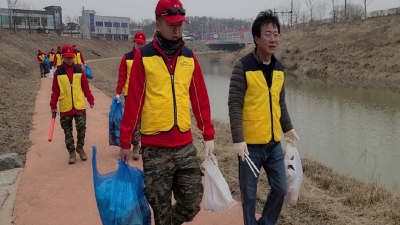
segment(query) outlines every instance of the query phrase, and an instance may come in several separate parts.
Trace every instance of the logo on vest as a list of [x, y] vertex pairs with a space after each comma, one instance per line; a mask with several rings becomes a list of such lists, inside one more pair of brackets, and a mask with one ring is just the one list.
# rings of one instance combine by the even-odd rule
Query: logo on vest
[[192, 68], [193, 66], [193, 65], [186, 61], [184, 61], [180, 63], [181, 67], [188, 68]]
[[281, 76], [280, 74], [276, 76], [275, 79], [277, 81], [283, 81], [282, 74]]

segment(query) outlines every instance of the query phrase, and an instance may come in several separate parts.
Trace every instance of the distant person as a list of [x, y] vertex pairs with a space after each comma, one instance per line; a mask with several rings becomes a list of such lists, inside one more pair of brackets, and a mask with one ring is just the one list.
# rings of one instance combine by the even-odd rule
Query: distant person
[[[213, 152], [214, 146], [214, 127], [211, 120], [210, 104], [204, 79], [198, 62], [194, 54], [189, 48], [185, 47], [182, 39], [183, 23], [188, 21], [185, 17], [186, 12], [179, 0], [160, 0], [155, 8], [156, 20], [156, 31], [153, 41], [137, 50], [131, 71], [127, 97], [121, 125], [121, 140], [120, 158], [128, 164], [131, 144], [137, 125], [141, 122], [141, 135], [142, 152], [146, 197], [154, 212], [155, 225], [177, 225], [192, 221], [199, 211], [203, 195], [203, 189], [201, 172], [197, 158], [197, 151], [193, 145], [193, 138], [191, 132], [191, 119], [190, 102], [199, 128], [205, 141], [205, 153]], [[176, 202], [173, 206], [171, 203], [172, 192]]]
[[84, 61], [82, 53], [76, 48], [76, 44], [73, 44], [74, 51], [75, 55], [74, 60], [74, 65], [82, 67], [80, 66], [84, 65], [86, 66], [86, 65]]
[[38, 49], [38, 53], [37, 58], [39, 62], [40, 66], [40, 70], [41, 78], [45, 77], [45, 69], [44, 65], [45, 57], [46, 56], [42, 51], [41, 49]]
[[[231, 129], [234, 150], [239, 160], [239, 179], [244, 221], [245, 225], [269, 225], [276, 224], [282, 208], [287, 188], [285, 172], [284, 156], [281, 145], [281, 129], [284, 133], [284, 139], [294, 145], [299, 138], [294, 131], [285, 101], [284, 74], [282, 64], [274, 55], [280, 41], [280, 26], [279, 19], [269, 10], [259, 13], [252, 26], [252, 34], [256, 48], [249, 54], [236, 62], [231, 77], [228, 103]], [[260, 171], [262, 166], [266, 172], [271, 189], [264, 207], [261, 218], [257, 222], [255, 216], [256, 196], [258, 180], [245, 160], [245, 152]]]
[[53, 64], [54, 66], [55, 56], [55, 50], [54, 48], [50, 50], [52, 51], [48, 53], [48, 57], [50, 62], [50, 67], [54, 67]]
[[[76, 161], [76, 157], [75, 150], [83, 161], [87, 161], [87, 156], [84, 150], [84, 144], [86, 129], [86, 110], [84, 98], [86, 97], [92, 109], [94, 105], [94, 98], [89, 87], [89, 84], [82, 68], [74, 65], [74, 56], [75, 58], [74, 49], [70, 46], [63, 46], [62, 53], [64, 61], [63, 65], [58, 68], [54, 74], [51, 99], [50, 104], [52, 113], [57, 111], [57, 103], [59, 100], [60, 120], [61, 126], [64, 130], [66, 147], [69, 153], [69, 164], [74, 164]], [[72, 122], [74, 118], [77, 131], [77, 145], [76, 150], [73, 135], [73, 127]]]
[[[132, 50], [124, 55], [121, 61], [119, 69], [119, 73], [117, 86], [116, 91], [116, 97], [119, 98], [122, 92], [122, 89], [124, 89], [124, 99], [126, 100], [128, 93], [128, 88], [132, 65], [134, 60], [134, 56], [137, 50], [145, 44], [145, 34], [141, 32], [135, 33], [134, 42], [134, 46]], [[134, 134], [136, 135], [132, 141], [133, 149], [133, 160], [139, 160], [140, 127], [140, 121]]]
[[53, 67], [58, 68], [56, 67], [60, 67], [63, 63], [62, 53], [62, 49], [61, 46], [58, 46], [57, 49], [57, 53], [56, 53], [54, 62]]

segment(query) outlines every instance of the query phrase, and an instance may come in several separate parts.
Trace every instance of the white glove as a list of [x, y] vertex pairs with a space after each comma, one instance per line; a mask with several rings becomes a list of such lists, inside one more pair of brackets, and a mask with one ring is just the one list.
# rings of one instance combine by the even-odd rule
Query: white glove
[[241, 142], [239, 143], [235, 143], [233, 144], [233, 148], [236, 154], [240, 156], [243, 162], [244, 160], [245, 162], [245, 157], [244, 153], [248, 154], [249, 156], [249, 154], [246, 142]]
[[54, 69], [54, 66], [52, 66], [52, 69]]
[[214, 147], [214, 140], [210, 140], [212, 141], [204, 141], [204, 149], [206, 156], [209, 155], [211, 155], [212, 151], [213, 153]]
[[299, 140], [299, 138], [294, 130], [295, 129], [293, 129], [285, 133], [284, 134], [284, 140], [288, 142], [293, 144], [294, 148], [296, 145], [296, 140]]
[[115, 95], [117, 96], [115, 97], [120, 98], [120, 95], [118, 94]]

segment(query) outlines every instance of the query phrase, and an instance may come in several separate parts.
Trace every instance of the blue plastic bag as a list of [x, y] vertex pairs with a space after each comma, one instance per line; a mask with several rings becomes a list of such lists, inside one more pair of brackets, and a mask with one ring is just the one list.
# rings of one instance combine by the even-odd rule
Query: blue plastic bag
[[50, 62], [50, 61], [48, 57], [46, 56], [45, 55], [44, 64], [48, 64], [49, 66]]
[[112, 146], [120, 146], [120, 142], [119, 138], [120, 136], [120, 129], [122, 117], [122, 108], [123, 100], [120, 99], [116, 97], [114, 97], [112, 103], [110, 107], [109, 118], [109, 145]]
[[43, 63], [44, 71], [45, 75], [46, 74], [50, 73], [50, 62], [48, 57], [46, 55]]
[[93, 79], [93, 77], [91, 69], [87, 66], [85, 66], [84, 72], [87, 78], [89, 79]]
[[139, 168], [131, 167], [123, 162], [121, 159], [118, 160], [119, 168], [115, 171], [102, 175], [97, 171], [96, 152], [97, 152], [96, 147], [93, 146], [93, 156], [92, 161], [95, 196], [99, 212], [103, 225], [151, 225], [151, 212], [147, 201], [144, 195], [144, 177], [143, 173]]

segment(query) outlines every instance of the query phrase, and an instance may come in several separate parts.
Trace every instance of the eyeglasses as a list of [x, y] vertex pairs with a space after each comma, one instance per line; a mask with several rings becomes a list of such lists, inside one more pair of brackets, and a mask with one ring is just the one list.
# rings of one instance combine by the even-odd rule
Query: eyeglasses
[[262, 35], [266, 37], [268, 39], [272, 39], [273, 36], [275, 39], [279, 39], [280, 35], [281, 34], [276, 33], [272, 34], [273, 33], [263, 33]]
[[160, 14], [161, 16], [170, 15], [177, 15], [178, 13], [183, 16], [185, 16], [186, 12], [186, 10], [182, 8], [171, 8], [167, 10]]

